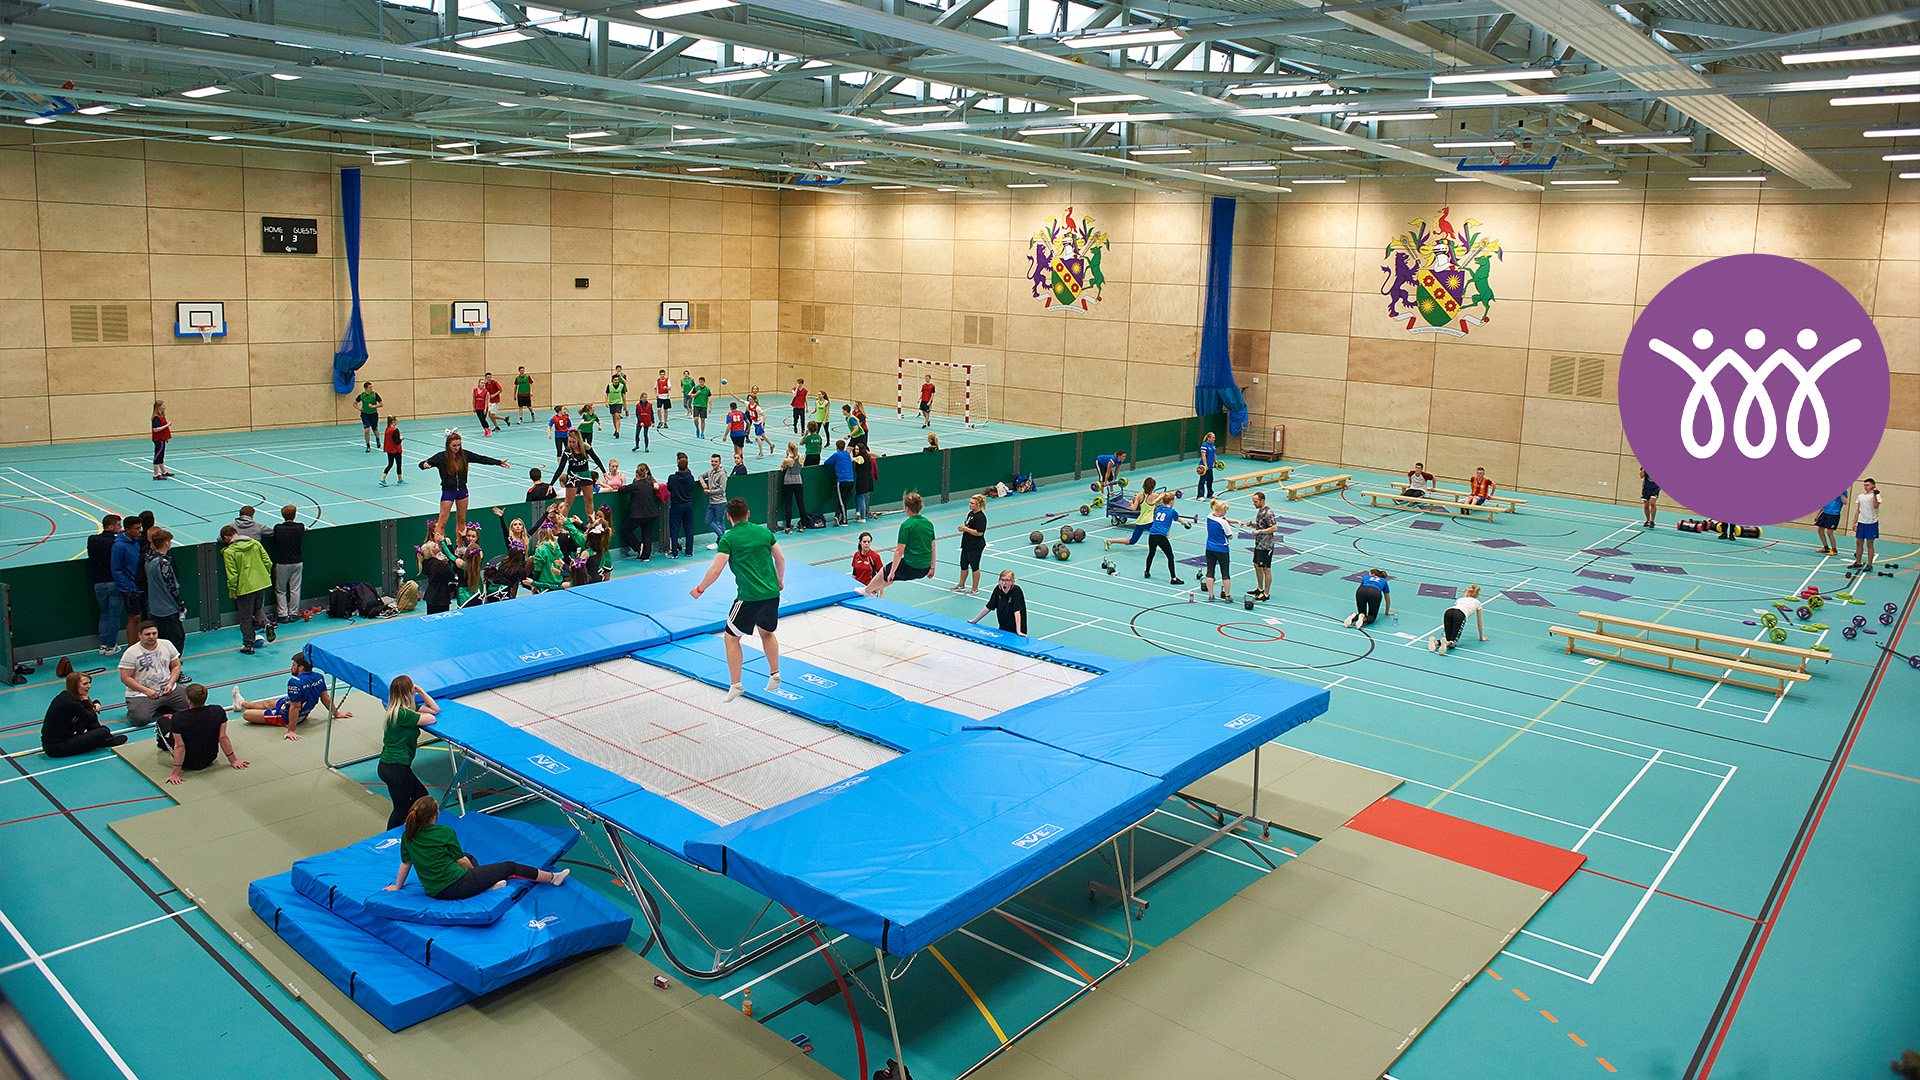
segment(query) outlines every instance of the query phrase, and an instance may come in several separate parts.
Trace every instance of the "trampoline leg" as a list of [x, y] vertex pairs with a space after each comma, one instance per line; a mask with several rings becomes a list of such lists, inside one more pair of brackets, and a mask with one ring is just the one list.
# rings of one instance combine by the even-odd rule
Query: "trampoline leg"
[[455, 795], [460, 815], [464, 816], [467, 811], [465, 799], [465, 786], [462, 781], [462, 775], [466, 766], [464, 755], [456, 748], [452, 753], [454, 768], [453, 776], [450, 785]]
[[890, 986], [891, 979], [885, 966], [885, 951], [876, 947], [876, 962], [882, 985], [884, 1001], [887, 1013], [894, 1050], [894, 1061], [898, 1063], [900, 1071], [896, 1080], [907, 1075], [908, 1070], [904, 1059]]
[[1263, 744], [1257, 744], [1254, 750], [1252, 768], [1252, 802], [1248, 817], [1255, 821], [1259, 820], [1258, 811], [1258, 797], [1260, 789], [1260, 755]]

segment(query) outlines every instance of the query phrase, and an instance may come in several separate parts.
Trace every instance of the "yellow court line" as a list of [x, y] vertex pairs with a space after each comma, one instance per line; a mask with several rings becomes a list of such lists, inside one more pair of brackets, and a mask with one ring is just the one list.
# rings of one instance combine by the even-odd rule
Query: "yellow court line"
[[[1559, 704], [1603, 670], [1606, 664], [1602, 663], [1593, 667], [1587, 676], [1575, 683], [1534, 718], [1516, 730], [1499, 746], [1426, 804], [1429, 809], [1459, 788], [1462, 784], [1541, 720]], [[1672, 604], [1650, 622], [1658, 622], [1692, 597], [1703, 586], [1695, 586], [1688, 594]]]
[[[928, 950], [956, 981], [972, 1001], [1002, 1045], [1006, 1044], [1009, 1040], [991, 1013], [974, 990], [946, 958], [934, 947], [928, 945]], [[887, 978], [883, 965], [879, 977]]]
[[[1026, 897], [1022, 902], [1035, 907], [1044, 908], [1062, 917], [1107, 934], [1123, 941], [1134, 941], [1126, 935], [1112, 929], [1040, 900]], [[1147, 947], [1136, 943], [1136, 947], [1147, 952]]]

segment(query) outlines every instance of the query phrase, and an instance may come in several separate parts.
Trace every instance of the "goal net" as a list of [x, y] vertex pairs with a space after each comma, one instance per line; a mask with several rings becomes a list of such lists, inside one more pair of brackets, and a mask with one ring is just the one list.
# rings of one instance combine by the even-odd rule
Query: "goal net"
[[897, 414], [904, 417], [917, 413], [924, 385], [931, 382], [935, 389], [931, 410], [934, 416], [958, 420], [966, 427], [984, 426], [989, 420], [989, 404], [985, 365], [901, 358], [899, 362]]

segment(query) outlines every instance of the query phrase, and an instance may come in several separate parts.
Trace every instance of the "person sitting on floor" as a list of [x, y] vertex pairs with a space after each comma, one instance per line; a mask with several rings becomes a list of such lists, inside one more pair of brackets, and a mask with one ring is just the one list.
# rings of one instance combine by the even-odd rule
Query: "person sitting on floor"
[[555, 886], [564, 884], [571, 871], [548, 872], [521, 863], [505, 862], [480, 865], [462, 849], [454, 829], [437, 823], [439, 807], [433, 796], [422, 796], [413, 803], [407, 814], [401, 844], [401, 862], [395, 883], [384, 891], [400, 891], [410, 870], [417, 871], [423, 888], [432, 898], [451, 901], [467, 899], [486, 891], [504, 887], [510, 879], [532, 880]]
[[65, 688], [52, 699], [44, 717], [41, 737], [43, 753], [54, 758], [74, 756], [105, 748], [123, 745], [128, 741], [126, 736], [115, 733], [99, 720], [98, 704], [90, 699], [91, 676], [80, 671], [66, 675]]
[[217, 753], [224, 753], [232, 769], [246, 769], [250, 763], [237, 757], [227, 732], [227, 713], [222, 707], [207, 705], [207, 692], [204, 686], [196, 683], [188, 687], [186, 693], [191, 707], [163, 719], [161, 737], [171, 754], [173, 767], [165, 782], [172, 785], [183, 784], [182, 770], [198, 771], [211, 766]]
[[301, 737], [295, 732], [301, 721], [311, 714], [316, 705], [325, 705], [332, 719], [349, 719], [353, 714], [339, 708], [327, 690], [324, 677], [313, 671], [312, 664], [303, 651], [294, 654], [290, 667], [287, 694], [272, 701], [246, 701], [237, 686], [233, 690], [234, 707], [246, 723], [286, 727], [284, 739], [297, 740]]

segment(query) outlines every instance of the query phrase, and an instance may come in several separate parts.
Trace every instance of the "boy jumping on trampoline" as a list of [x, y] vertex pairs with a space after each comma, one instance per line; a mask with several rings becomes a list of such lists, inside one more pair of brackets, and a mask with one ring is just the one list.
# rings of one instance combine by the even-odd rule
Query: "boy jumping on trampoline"
[[743, 638], [757, 632], [769, 668], [768, 693], [777, 690], [780, 684], [778, 641], [775, 636], [780, 594], [784, 579], [785, 558], [772, 531], [748, 520], [750, 510], [745, 499], [733, 498], [725, 505], [729, 526], [717, 542], [717, 552], [701, 582], [689, 592], [697, 600], [718, 579], [723, 570], [731, 568], [738, 591], [724, 627], [730, 685], [723, 701], [731, 702], [743, 695]]

